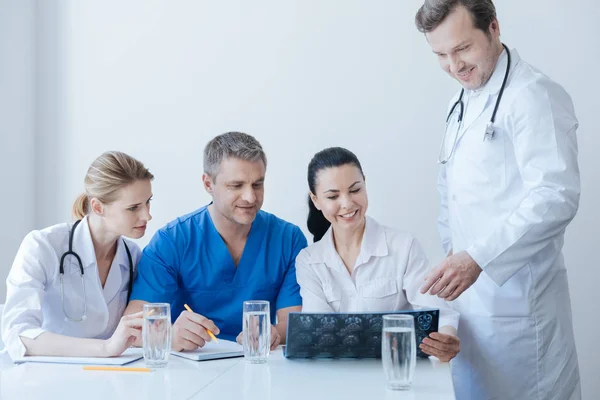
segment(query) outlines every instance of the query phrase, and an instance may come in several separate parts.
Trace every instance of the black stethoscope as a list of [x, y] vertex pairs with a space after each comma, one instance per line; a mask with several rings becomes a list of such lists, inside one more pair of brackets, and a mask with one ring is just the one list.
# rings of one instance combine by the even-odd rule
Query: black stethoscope
[[[61, 296], [62, 308], [65, 315], [65, 321], [80, 322], [87, 319], [87, 297], [84, 280], [84, 270], [82, 262], [78, 254], [73, 251], [73, 239], [75, 230], [81, 221], [82, 220], [78, 220], [74, 224], [69, 233], [69, 249], [61, 256], [59, 273], [60, 271]], [[64, 286], [63, 282], [64, 270], [64, 263], [67, 256], [74, 256], [78, 263], [83, 290], [84, 297], [84, 310], [82, 315], [78, 319], [72, 318], [66, 312], [64, 304]], [[127, 254], [129, 265], [129, 276], [127, 300], [128, 301], [131, 294], [133, 281], [133, 265], [131, 253], [124, 239], [123, 242]]]
[[[458, 138], [458, 132], [461, 126], [464, 113], [464, 107], [463, 98], [465, 89], [462, 88], [458, 99], [451, 108], [446, 120], [446, 129], [443, 138], [438, 159], [438, 163], [442, 164], [446, 164], [452, 155]], [[494, 132], [494, 124], [497, 111], [506, 85], [510, 70], [511, 56], [509, 49], [505, 44], [502, 44], [507, 53], [508, 62], [503, 80], [490, 121], [487, 123], [485, 132], [484, 139], [492, 139]], [[444, 150], [446, 137], [455, 111], [458, 111], [458, 117], [456, 123], [456, 134], [450, 151], [447, 157], [442, 158], [442, 154]]]

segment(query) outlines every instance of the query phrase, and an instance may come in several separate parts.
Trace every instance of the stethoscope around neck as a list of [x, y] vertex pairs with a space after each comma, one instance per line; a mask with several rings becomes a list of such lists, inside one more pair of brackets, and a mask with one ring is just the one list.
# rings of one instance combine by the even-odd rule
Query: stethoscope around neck
[[[438, 158], [438, 163], [442, 164], [446, 164], [453, 154], [458, 138], [458, 133], [461, 127], [464, 114], [464, 104], [463, 100], [465, 89], [462, 88], [458, 99], [451, 108], [446, 119], [446, 127], [442, 141]], [[506, 86], [510, 70], [511, 60], [511, 56], [510, 51], [506, 45], [502, 44], [507, 54], [507, 65], [502, 83], [490, 121], [487, 123], [484, 136], [484, 140], [493, 138], [494, 132], [494, 123], [497, 112], [504, 90]], [[450, 151], [445, 159], [442, 157], [449, 126], [452, 117], [458, 109], [457, 131]]]
[[[67, 251], [61, 256], [59, 269], [61, 290], [61, 299], [62, 309], [65, 316], [65, 321], [76, 322], [80, 322], [87, 319], [87, 296], [84, 277], [85, 272], [83, 266], [80, 256], [73, 250], [73, 243], [74, 233], [81, 220], [77, 220], [74, 224], [69, 233], [69, 246]], [[72, 256], [76, 259], [79, 268], [83, 294], [84, 306], [84, 310], [82, 314], [79, 318], [74, 318], [69, 316], [65, 308], [64, 297], [64, 270], [65, 272], [64, 264], [67, 256]], [[131, 294], [133, 282], [133, 265], [131, 253], [124, 239], [123, 242], [127, 254], [129, 265], [129, 276], [127, 300], [128, 301]]]

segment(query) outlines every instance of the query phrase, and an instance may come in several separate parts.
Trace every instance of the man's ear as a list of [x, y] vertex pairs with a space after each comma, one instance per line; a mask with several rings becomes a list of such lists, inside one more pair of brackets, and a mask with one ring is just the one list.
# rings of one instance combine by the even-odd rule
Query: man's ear
[[204, 173], [202, 176], [202, 179], [203, 185], [207, 193], [209, 193], [211, 196], [213, 193], [214, 188], [214, 184], [213, 180], [208, 174]]
[[498, 38], [500, 35], [500, 28], [499, 23], [497, 19], [494, 19], [490, 24], [489, 28], [489, 32], [492, 36], [493, 38], [494, 33], [497, 33]]
[[91, 198], [90, 201], [90, 210], [95, 214], [101, 216], [103, 216], [104, 209], [104, 205], [103, 204], [99, 199], [95, 198]]

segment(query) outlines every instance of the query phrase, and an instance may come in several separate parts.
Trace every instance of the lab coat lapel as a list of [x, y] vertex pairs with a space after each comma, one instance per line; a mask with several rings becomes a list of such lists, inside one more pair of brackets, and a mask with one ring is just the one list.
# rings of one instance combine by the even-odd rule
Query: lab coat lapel
[[120, 293], [123, 283], [127, 281], [126, 277], [128, 276], [129, 263], [126, 250], [124, 246], [123, 238], [119, 238], [116, 253], [112, 263], [104, 286], [103, 293], [104, 298], [107, 304], [112, 301], [115, 296]]
[[[96, 257], [88, 222], [88, 217], [86, 216], [76, 228], [73, 237], [73, 251], [78, 254], [85, 269], [96, 263]], [[87, 275], [87, 270], [84, 271]]]
[[[463, 136], [469, 129], [473, 124], [479, 118], [486, 108], [489, 101], [489, 94], [486, 92], [482, 92], [475, 98], [471, 93], [469, 96], [468, 102], [466, 105], [466, 117], [463, 121], [463, 125], [461, 128], [459, 136], [457, 140], [457, 144]], [[481, 136], [483, 140], [484, 133], [482, 130]]]

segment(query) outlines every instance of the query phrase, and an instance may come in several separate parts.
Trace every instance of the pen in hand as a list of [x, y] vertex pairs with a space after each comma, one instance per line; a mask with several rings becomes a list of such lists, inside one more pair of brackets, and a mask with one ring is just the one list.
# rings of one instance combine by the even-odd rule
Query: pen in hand
[[[206, 329], [206, 330], [208, 334], [211, 338], [211, 340], [216, 341], [214, 342], [218, 343], [218, 340], [214, 334], [208, 329]], [[184, 304], [185, 309], [188, 311], [193, 313], [192, 309], [186, 304]]]

